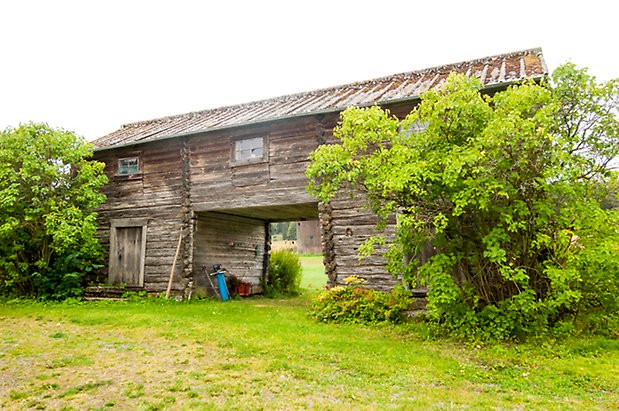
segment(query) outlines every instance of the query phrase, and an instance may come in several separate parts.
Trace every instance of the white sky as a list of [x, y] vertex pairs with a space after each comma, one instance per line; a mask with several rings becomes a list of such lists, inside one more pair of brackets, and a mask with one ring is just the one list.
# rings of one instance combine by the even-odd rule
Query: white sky
[[283, 95], [535, 47], [542, 47], [550, 71], [569, 59], [580, 66], [585, 66], [601, 80], [619, 77], [618, 27], [619, 3], [611, 0], [426, 1], [354, 0], [268, 1], [204, 0], [137, 1], [0, 0], [0, 130], [27, 121], [46, 122], [52, 126], [75, 131], [91, 140], [115, 130], [126, 123]]

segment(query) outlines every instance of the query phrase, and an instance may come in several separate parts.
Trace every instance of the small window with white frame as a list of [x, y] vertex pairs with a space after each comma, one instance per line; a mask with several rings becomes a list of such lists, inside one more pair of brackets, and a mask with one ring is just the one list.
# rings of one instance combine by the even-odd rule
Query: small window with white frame
[[120, 158], [118, 161], [118, 175], [128, 176], [132, 175], [136, 175], [140, 173], [140, 164], [139, 157], [135, 156], [131, 157]]
[[232, 163], [238, 164], [260, 162], [266, 159], [265, 137], [253, 137], [253, 138], [241, 139], [234, 141], [233, 146]]

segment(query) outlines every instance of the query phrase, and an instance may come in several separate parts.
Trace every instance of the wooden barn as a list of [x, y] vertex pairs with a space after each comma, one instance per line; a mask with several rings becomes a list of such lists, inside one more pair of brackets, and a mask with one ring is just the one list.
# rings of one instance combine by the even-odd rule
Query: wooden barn
[[403, 117], [418, 103], [420, 92], [442, 85], [451, 71], [478, 77], [484, 86], [484, 92], [492, 93], [527, 78], [540, 79], [548, 73], [540, 48], [516, 52], [313, 91], [123, 125], [119, 130], [94, 141], [96, 159], [105, 163], [109, 182], [104, 189], [108, 201], [99, 210], [100, 236], [109, 256], [106, 267], [109, 283], [153, 291], [161, 291], [167, 288], [171, 268], [175, 264], [173, 287], [174, 293], [207, 292], [207, 274], [214, 263], [220, 263], [240, 280], [252, 283], [254, 292], [258, 292], [261, 278], [267, 275], [269, 248], [269, 226], [270, 222], [320, 219], [325, 268], [331, 285], [354, 273], [365, 278], [370, 286], [379, 289], [391, 288], [396, 281], [386, 272], [381, 254], [358, 261], [356, 249], [374, 231], [374, 220], [358, 201], [348, 198], [328, 204], [320, 204], [306, 192], [307, 181], [305, 175], [309, 154], [320, 145], [332, 142], [332, 133], [341, 111], [348, 107], [378, 105], [387, 108], [396, 116]]

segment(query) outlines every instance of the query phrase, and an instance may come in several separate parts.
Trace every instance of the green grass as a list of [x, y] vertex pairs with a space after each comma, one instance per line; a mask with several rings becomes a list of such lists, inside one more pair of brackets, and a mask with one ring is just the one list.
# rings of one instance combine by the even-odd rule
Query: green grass
[[619, 402], [619, 341], [610, 339], [575, 340], [561, 343], [551, 342], [516, 345], [470, 346], [444, 341], [428, 341], [412, 327], [367, 327], [313, 323], [306, 315], [309, 302], [307, 295], [292, 299], [271, 300], [263, 298], [235, 300], [224, 303], [210, 300], [186, 302], [163, 301], [159, 299], [75, 304], [12, 303], [0, 305], [0, 409], [154, 410], [159, 409], [330, 409], [337, 410], [360, 409], [555, 409], [618, 409]]
[[324, 271], [324, 267], [322, 261], [323, 259], [321, 254], [302, 254], [298, 255], [303, 267], [303, 275], [301, 283], [302, 288], [312, 291], [322, 290], [324, 288], [327, 279]]

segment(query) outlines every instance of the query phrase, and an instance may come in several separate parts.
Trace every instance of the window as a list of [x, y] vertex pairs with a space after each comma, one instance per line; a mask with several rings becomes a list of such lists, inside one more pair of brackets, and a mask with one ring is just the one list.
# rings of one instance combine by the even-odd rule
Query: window
[[118, 175], [134, 175], [140, 173], [139, 161], [139, 157], [129, 157], [125, 158], [120, 158], [118, 161]]
[[413, 123], [407, 123], [406, 126], [402, 125], [399, 127], [398, 132], [403, 134], [407, 136], [411, 136], [413, 134], [424, 132], [425, 132], [427, 127], [429, 123], [427, 121], [425, 122], [421, 122], [417, 121]]
[[265, 156], [264, 137], [256, 137], [235, 141], [234, 143], [233, 162], [239, 163], [248, 162], [255, 162], [264, 160]]

